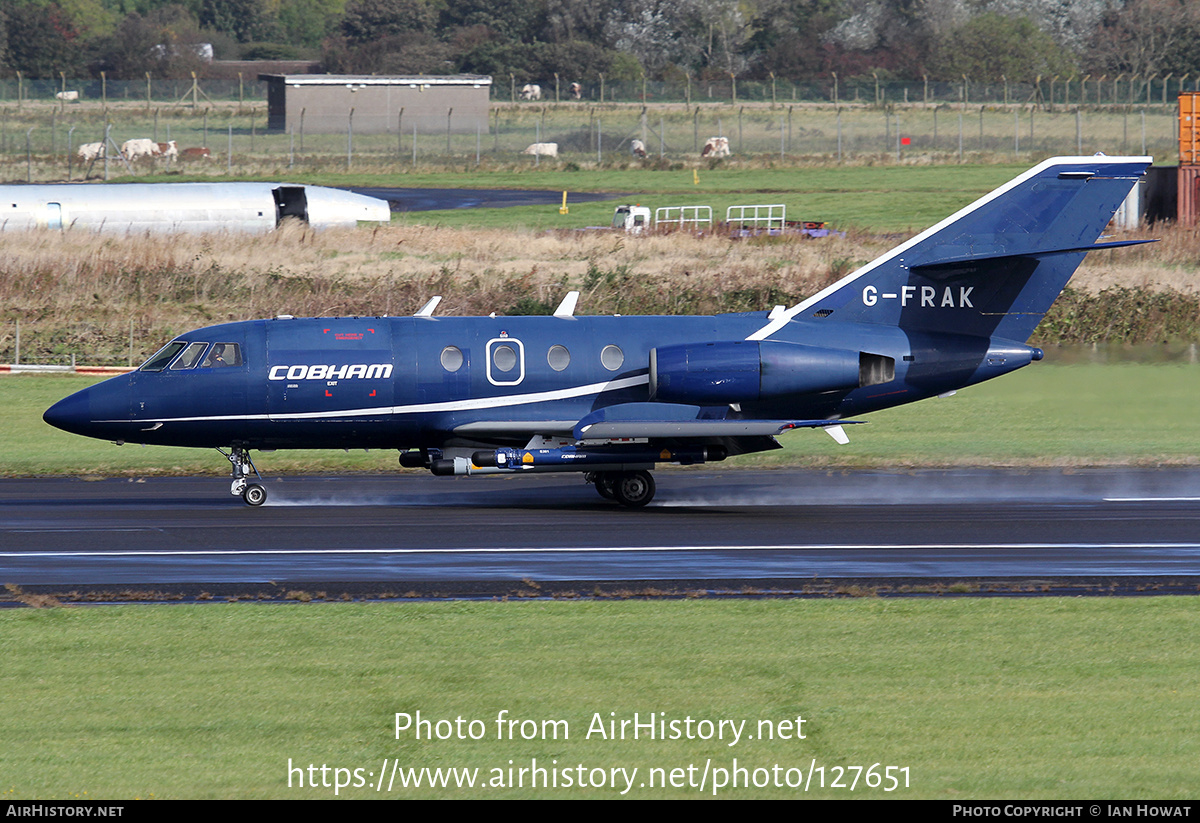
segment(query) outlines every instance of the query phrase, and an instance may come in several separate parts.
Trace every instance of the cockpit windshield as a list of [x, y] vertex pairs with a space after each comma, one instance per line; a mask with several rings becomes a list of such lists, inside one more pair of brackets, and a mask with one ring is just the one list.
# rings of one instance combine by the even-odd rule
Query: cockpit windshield
[[176, 340], [169, 343], [142, 365], [139, 370], [149, 372], [157, 372], [162, 371], [173, 358], [187, 345], [185, 341], [180, 341]]
[[208, 345], [206, 342], [192, 342], [184, 352], [170, 367], [171, 370], [176, 370], [189, 369], [195, 366], [204, 352]]
[[149, 372], [161, 372], [169, 366], [170, 371], [179, 371], [197, 368], [204, 369], [243, 365], [240, 344], [231, 342], [210, 344], [206, 341], [196, 341], [192, 342], [177, 340], [170, 343], [143, 364], [139, 370]]

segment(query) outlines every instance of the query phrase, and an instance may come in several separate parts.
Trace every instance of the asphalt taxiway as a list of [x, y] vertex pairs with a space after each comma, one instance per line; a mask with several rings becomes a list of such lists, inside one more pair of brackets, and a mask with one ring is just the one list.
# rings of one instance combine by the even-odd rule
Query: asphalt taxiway
[[0, 480], [0, 582], [28, 590], [108, 590], [235, 591], [295, 589], [500, 595], [516, 591], [585, 593], [599, 587], [677, 592], [729, 590], [816, 591], [866, 581], [891, 591], [908, 585], [913, 591], [965, 581], [978, 592], [1001, 580], [1012, 590], [1059, 590], [1086, 581], [1088, 591], [1169, 589], [1178, 593], [1200, 593], [1200, 469], [1129, 470], [962, 470], [902, 472], [748, 471], [659, 471], [659, 494], [649, 508], [630, 512], [602, 500], [576, 475], [498, 476], [446, 479], [411, 473], [388, 476], [292, 477], [268, 480], [269, 504], [254, 510], [227, 493], [228, 481], [218, 478]]

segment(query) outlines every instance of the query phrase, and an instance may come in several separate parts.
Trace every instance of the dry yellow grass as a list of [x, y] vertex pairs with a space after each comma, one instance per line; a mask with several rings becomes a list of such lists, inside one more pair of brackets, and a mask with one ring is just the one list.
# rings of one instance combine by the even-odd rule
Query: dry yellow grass
[[[901, 238], [860, 235], [814, 241], [790, 237], [735, 242], [725, 237], [678, 234], [638, 237], [604, 233], [485, 230], [392, 226], [374, 229], [317, 232], [296, 225], [260, 238], [226, 234], [116, 237], [79, 232], [10, 232], [0, 250], [0, 361], [12, 362], [16, 320], [22, 324], [22, 361], [61, 362], [73, 353], [86, 361], [127, 359], [131, 324], [135, 361], [181, 331], [210, 323], [276, 315], [409, 314], [436, 293], [445, 297], [438, 313], [463, 315], [541, 311], [554, 306], [570, 287], [583, 290], [580, 313], [687, 313], [761, 309], [802, 299], [893, 246]], [[1163, 238], [1159, 243], [1089, 257], [1071, 284], [1076, 290], [1093, 295], [1115, 287], [1200, 294], [1200, 269], [1196, 256], [1200, 235], [1196, 230], [1171, 228], [1144, 235]]]

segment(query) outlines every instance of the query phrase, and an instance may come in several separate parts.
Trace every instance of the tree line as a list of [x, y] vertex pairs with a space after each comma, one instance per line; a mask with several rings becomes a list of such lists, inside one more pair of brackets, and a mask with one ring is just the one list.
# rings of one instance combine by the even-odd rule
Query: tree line
[[795, 82], [831, 76], [862, 77], [1030, 81], [1039, 76], [1196, 76], [1200, 71], [1200, 4], [1192, 0], [173, 0], [8, 0], [0, 10], [0, 75], [42, 78], [105, 76], [115, 79], [171, 78], [212, 71], [203, 43], [217, 60], [308, 59], [331, 73], [513, 75], [517, 82], [541, 82], [559, 73], [564, 82], [605, 77], [614, 82], [787, 78]]

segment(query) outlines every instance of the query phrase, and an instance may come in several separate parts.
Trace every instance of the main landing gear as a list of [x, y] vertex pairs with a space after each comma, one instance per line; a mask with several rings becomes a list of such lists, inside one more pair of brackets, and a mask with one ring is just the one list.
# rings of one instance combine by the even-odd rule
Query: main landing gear
[[650, 472], [643, 470], [628, 472], [590, 472], [585, 475], [585, 480], [594, 484], [601, 497], [610, 500], [615, 500], [627, 508], [640, 508], [645, 506], [654, 498], [656, 485]]
[[233, 446], [228, 454], [218, 449], [217, 450], [230, 461], [232, 468], [232, 481], [230, 490], [231, 494], [242, 497], [246, 504], [255, 507], [263, 505], [267, 498], [267, 490], [259, 483], [251, 483], [247, 481], [247, 467], [260, 482], [262, 479], [250, 458], [248, 450], [240, 446]]

